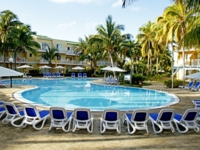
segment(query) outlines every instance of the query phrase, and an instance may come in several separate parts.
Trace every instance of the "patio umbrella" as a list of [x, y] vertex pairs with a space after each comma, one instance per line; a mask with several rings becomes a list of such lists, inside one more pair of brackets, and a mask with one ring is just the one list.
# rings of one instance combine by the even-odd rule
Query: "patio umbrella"
[[187, 78], [196, 79], [200, 79], [200, 72], [199, 72], [185, 76]]
[[59, 72], [63, 73], [65, 71], [61, 72], [60, 69], [65, 69], [65, 67], [61, 66], [57, 66], [53, 68], [55, 69], [59, 69]]
[[21, 69], [34, 68], [31, 66], [27, 65], [23, 65], [16, 68]]
[[23, 74], [23, 73], [15, 71], [15, 70], [10, 69], [3, 67], [0, 66], [0, 77], [10, 77], [10, 87], [12, 87], [12, 77], [15, 76], [22, 76]]
[[71, 69], [75, 70], [84, 70], [84, 68], [79, 66], [77, 66]]
[[100, 69], [106, 71], [109, 71], [113, 68], [109, 66], [106, 67]]
[[51, 67], [44, 65], [45, 66], [41, 66], [38, 68], [43, 69], [47, 69], [51, 68]]
[[125, 72], [127, 71], [120, 68], [116, 67], [112, 67], [111, 71], [120, 72]]
[[58, 66], [54, 67], [54, 69], [64, 69], [66, 67], [61, 66]]

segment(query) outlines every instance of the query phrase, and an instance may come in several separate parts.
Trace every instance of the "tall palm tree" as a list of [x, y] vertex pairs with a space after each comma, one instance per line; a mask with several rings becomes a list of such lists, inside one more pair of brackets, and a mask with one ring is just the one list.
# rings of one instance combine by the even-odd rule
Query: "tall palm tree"
[[[7, 37], [12, 28], [21, 23], [18, 20], [18, 19], [17, 15], [16, 15], [10, 11], [8, 10], [4, 10], [6, 11], [2, 11], [0, 14], [0, 39], [2, 44], [5, 44], [5, 43], [7, 39]], [[5, 65], [6, 54], [6, 50], [8, 50], [8, 49], [5, 45], [2, 47], [4, 48], [0, 50], [2, 51], [4, 58], [4, 67]]]
[[[108, 54], [109, 57], [111, 62], [112, 67], [114, 66], [113, 59], [113, 57], [116, 53], [118, 44], [117, 40], [120, 36], [121, 38], [121, 31], [124, 30], [124, 25], [117, 25], [115, 24], [117, 23], [113, 22], [112, 17], [113, 16], [109, 15], [106, 20], [106, 26], [104, 27], [103, 25], [99, 25], [97, 28], [98, 35], [95, 35], [91, 37], [89, 42], [94, 43], [92, 42], [98, 41], [102, 43], [104, 51], [104, 54]], [[115, 72], [114, 71], [114, 76], [116, 76]]]
[[95, 41], [91, 43], [89, 43], [89, 41], [90, 37], [85, 36], [85, 40], [84, 41], [81, 37], [79, 40], [79, 49], [82, 49], [83, 52], [79, 55], [79, 60], [89, 60], [91, 63], [91, 69], [94, 69], [94, 74], [96, 74], [97, 61], [101, 59], [102, 58], [102, 54], [103, 50], [102, 47], [102, 43], [98, 42], [100, 41]]
[[130, 57], [131, 65], [131, 71], [130, 76], [131, 74], [130, 78], [131, 76], [130, 80], [130, 84], [132, 84], [132, 74], [134, 70], [134, 64], [137, 60], [138, 62], [138, 59], [141, 55], [141, 47], [139, 43], [135, 42], [135, 40], [128, 40], [126, 41], [125, 41], [120, 44], [121, 48], [125, 50], [127, 55], [126, 55], [129, 59]]
[[51, 48], [47, 45], [48, 48], [45, 53], [42, 54], [41, 57], [42, 58], [47, 61], [48, 61], [50, 66], [52, 65], [52, 60], [57, 57], [57, 58], [60, 57], [60, 54], [59, 54], [57, 49], [54, 47]]
[[153, 27], [153, 23], [149, 21], [148, 22], [148, 23], [140, 28], [139, 30], [140, 32], [137, 36], [138, 41], [140, 44], [142, 48], [141, 49], [142, 55], [143, 57], [147, 56], [147, 62], [148, 74], [149, 74], [150, 69], [152, 73], [151, 66], [152, 62], [151, 61], [151, 56], [152, 54], [154, 41], [155, 33], [153, 29], [154, 29]]
[[23, 25], [19, 25], [15, 28], [12, 31], [8, 36], [8, 40], [9, 38], [11, 42], [12, 40], [13, 45], [13, 49], [15, 64], [15, 70], [16, 68], [16, 62], [17, 52], [18, 54], [26, 50], [30, 52], [35, 55], [37, 54], [37, 49], [41, 48], [40, 47], [40, 44], [34, 40], [32, 35], [36, 35], [36, 32], [32, 32], [31, 29], [32, 28], [28, 25], [21, 24]]
[[[193, 19], [195, 15], [195, 11], [193, 10], [189, 10], [189, 12], [186, 8], [186, 4], [185, 0], [176, 0], [175, 4], [166, 8], [163, 15], [166, 19], [167, 17], [171, 18], [170, 27], [168, 35], [169, 35], [171, 39], [172, 37], [171, 41], [174, 40], [182, 50], [183, 67], [185, 66], [185, 62], [184, 47], [185, 49], [184, 38], [185, 36], [188, 32], [192, 26], [194, 19]], [[185, 74], [184, 72], [183, 76], [183, 78]]]

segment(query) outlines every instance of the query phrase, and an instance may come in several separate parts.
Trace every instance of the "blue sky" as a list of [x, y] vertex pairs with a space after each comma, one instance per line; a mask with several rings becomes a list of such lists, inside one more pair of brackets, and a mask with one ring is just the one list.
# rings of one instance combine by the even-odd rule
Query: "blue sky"
[[0, 11], [6, 10], [10, 10], [17, 15], [20, 21], [26, 24], [31, 25], [33, 31], [36, 31], [38, 35], [44, 35], [52, 38], [64, 40], [74, 41], [78, 41], [78, 38], [84, 38], [85, 34], [87, 36], [92, 34], [96, 34], [96, 27], [101, 24], [105, 26], [105, 21], [109, 14], [117, 24], [121, 24], [125, 25], [125, 31], [122, 32], [123, 34], [128, 33], [132, 34], [135, 37], [139, 33], [139, 29], [142, 25], [146, 24], [148, 20], [153, 21], [160, 15], [161, 15], [166, 7], [172, 4], [172, 0], [139, 0], [133, 3], [133, 5], [129, 6], [125, 9], [121, 7], [122, 3], [122, 0], [0, 0]]

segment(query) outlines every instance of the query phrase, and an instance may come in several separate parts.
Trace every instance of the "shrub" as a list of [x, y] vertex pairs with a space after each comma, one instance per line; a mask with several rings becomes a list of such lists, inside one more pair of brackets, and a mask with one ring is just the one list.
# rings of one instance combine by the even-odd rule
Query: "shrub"
[[132, 83], [135, 84], [139, 84], [139, 81], [143, 81], [142, 82], [146, 80], [146, 77], [141, 74], [133, 74], [132, 77]]
[[[173, 84], [173, 88], [177, 88], [181, 85], [183, 85], [183, 81], [181, 80], [174, 80]], [[164, 85], [165, 85], [169, 88], [171, 88], [172, 80], [166, 80], [165, 82], [164, 80]]]

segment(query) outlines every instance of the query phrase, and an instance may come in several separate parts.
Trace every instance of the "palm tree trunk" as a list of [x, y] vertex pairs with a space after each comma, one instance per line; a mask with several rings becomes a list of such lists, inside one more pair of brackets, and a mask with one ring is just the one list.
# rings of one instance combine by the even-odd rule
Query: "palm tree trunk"
[[3, 56], [4, 54], [4, 67], [6, 67], [6, 62], [5, 64], [6, 58], [6, 53], [5, 50]]
[[158, 56], [157, 54], [156, 63], [156, 73], [158, 73]]
[[[111, 53], [109, 51], [108, 53], [111, 60], [111, 64], [113, 68], [114, 66], [113, 59]], [[115, 71], [113, 71], [114, 77], [116, 77], [116, 75]]]
[[17, 55], [15, 50], [14, 55], [15, 62], [14, 60], [15, 66], [14, 64], [15, 67], [15, 71], [16, 69], [16, 55]]

